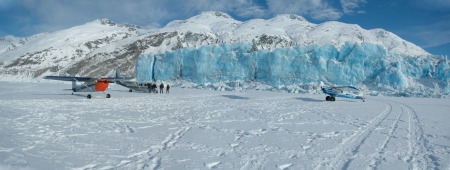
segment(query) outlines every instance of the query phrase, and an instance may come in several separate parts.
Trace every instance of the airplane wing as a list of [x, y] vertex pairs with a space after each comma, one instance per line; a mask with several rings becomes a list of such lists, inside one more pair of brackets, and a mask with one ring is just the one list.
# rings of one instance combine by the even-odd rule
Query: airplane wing
[[114, 77], [106, 77], [101, 79], [107, 79], [111, 81], [113, 83], [115, 83], [117, 81], [124, 81], [134, 79], [134, 77], [121, 77], [120, 74], [120, 70], [118, 69], [116, 69], [116, 76]]
[[46, 79], [56, 80], [65, 81], [84, 81], [82, 82], [90, 81], [95, 78], [87, 77], [79, 77], [63, 76], [47, 76], [43, 78]]
[[[78, 81], [83, 82], [96, 80], [97, 78], [87, 77], [81, 77], [63, 76], [47, 76], [43, 78], [46, 79], [56, 80], [65, 81]], [[126, 80], [135, 79], [132, 77], [122, 77], [118, 78], [112, 77], [106, 77], [104, 78], [99, 78], [100, 79], [107, 79], [112, 83], [113, 83], [118, 80]]]
[[120, 78], [114, 77], [106, 77], [104, 78], [100, 78], [103, 79], [108, 79], [111, 83], [115, 83], [117, 81], [130, 80], [135, 78], [131, 77], [118, 77]]
[[110, 83], [114, 83], [117, 81], [130, 80], [135, 78], [131, 77], [122, 77], [121, 78], [120, 73], [118, 68], [116, 71], [116, 77], [104, 77], [100, 78], [86, 77], [82, 77], [64, 76], [47, 76], [43, 78], [46, 79], [56, 80], [65, 81], [72, 81], [89, 82], [93, 82], [98, 79], [99, 80], [104, 79], [108, 79], [109, 84]]
[[351, 86], [339, 86], [337, 87], [333, 87], [331, 88], [343, 91], [361, 91], [361, 90], [355, 87]]

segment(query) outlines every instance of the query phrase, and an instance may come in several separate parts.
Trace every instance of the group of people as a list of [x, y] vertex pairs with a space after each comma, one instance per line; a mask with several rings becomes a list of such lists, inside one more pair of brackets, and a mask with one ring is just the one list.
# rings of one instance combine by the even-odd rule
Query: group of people
[[[150, 93], [158, 93], [157, 88], [157, 87], [156, 83], [147, 83], [145, 84], [148, 88]], [[164, 85], [162, 82], [159, 86], [159, 93], [162, 94], [164, 89]], [[170, 86], [168, 83], [166, 86], [166, 93], [169, 93]]]

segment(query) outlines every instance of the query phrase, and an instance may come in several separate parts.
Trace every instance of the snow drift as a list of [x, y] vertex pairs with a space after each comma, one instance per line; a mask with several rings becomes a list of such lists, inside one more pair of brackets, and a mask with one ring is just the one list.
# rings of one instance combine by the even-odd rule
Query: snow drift
[[449, 83], [449, 63], [446, 58], [435, 56], [403, 56], [386, 50], [383, 46], [369, 43], [356, 43], [348, 42], [338, 49], [333, 45], [321, 45], [299, 46], [284, 48], [277, 48], [273, 50], [255, 50], [251, 43], [220, 44], [205, 46], [198, 48], [189, 47], [161, 54], [145, 54], [140, 56], [136, 64], [136, 73], [138, 81], [162, 81], [183, 80], [199, 84], [246, 82], [259, 82], [273, 87], [308, 84], [327, 85], [356, 85], [365, 86], [372, 90], [388, 92], [404, 95], [414, 94], [419, 95], [428, 95], [449, 94], [450, 90]]

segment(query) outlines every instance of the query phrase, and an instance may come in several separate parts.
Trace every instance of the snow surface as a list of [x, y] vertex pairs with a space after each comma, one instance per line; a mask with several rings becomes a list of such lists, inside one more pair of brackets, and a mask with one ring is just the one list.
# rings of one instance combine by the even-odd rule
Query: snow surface
[[71, 94], [63, 89], [71, 88], [69, 83], [42, 82], [38, 83], [0, 82], [0, 169], [199, 169], [409, 169], [450, 169], [450, 163], [450, 99], [399, 98], [391, 97], [367, 97], [366, 102], [340, 98], [335, 102], [325, 102], [325, 95], [299, 94], [249, 90], [244, 92], [230, 91], [216, 91], [195, 89], [171, 88], [170, 94], [129, 93], [128, 90], [113, 84], [106, 92], [111, 94], [112, 98], [106, 100], [104, 93], [96, 93], [91, 100], [86, 99], [86, 93]]
[[369, 90], [373, 90], [382, 93], [388, 92], [397, 94], [439, 97], [450, 94], [450, 72], [449, 61], [445, 58], [434, 56], [415, 57], [407, 56], [401, 56], [395, 53], [387, 51], [383, 46], [369, 43], [347, 43], [339, 49], [332, 45], [322, 45], [300, 46], [285, 48], [277, 48], [271, 51], [267, 50], [253, 50], [252, 43], [241, 43], [210, 45], [197, 48], [189, 47], [161, 54], [144, 54], [140, 56], [136, 64], [136, 72], [137, 80], [141, 82], [183, 80], [198, 84], [202, 84], [226, 82], [241, 82], [245, 84], [251, 81], [257, 81], [275, 87], [279, 86], [302, 85], [313, 83], [317, 85], [352, 85], [365, 86]]

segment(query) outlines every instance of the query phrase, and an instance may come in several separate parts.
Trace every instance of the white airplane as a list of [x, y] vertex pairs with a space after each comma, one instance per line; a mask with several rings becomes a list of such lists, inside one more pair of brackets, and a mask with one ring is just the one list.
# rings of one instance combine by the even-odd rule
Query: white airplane
[[129, 92], [137, 91], [140, 92], [148, 93], [155, 92], [156, 94], [157, 90], [157, 86], [156, 83], [148, 82], [144, 83], [142, 82], [138, 82], [134, 80], [127, 80], [121, 79], [123, 80], [119, 80], [115, 81], [115, 83], [124, 87], [129, 88]]
[[143, 83], [131, 80], [118, 80], [120, 81], [116, 81], [116, 83], [124, 87], [129, 88], [129, 92], [137, 91], [141, 92], [150, 93], [152, 92], [152, 90], [156, 91], [156, 84], [152, 83]]
[[[107, 88], [109, 85], [109, 83], [114, 83], [115, 81], [133, 79], [129, 77], [118, 77], [120, 73], [118, 69], [116, 71], [116, 77], [95, 78], [93, 77], [83, 77], [61, 76], [47, 76], [43, 78], [46, 79], [65, 81], [71, 81], [72, 83], [72, 89], [70, 89], [74, 92], [104, 92]], [[92, 98], [91, 94], [88, 94], [86, 98], [91, 99]], [[110, 98], [111, 96], [110, 94], [106, 94], [106, 98]], [[72, 95], [74, 94], [73, 92]]]
[[322, 88], [322, 90], [324, 93], [330, 95], [326, 97], [326, 101], [335, 101], [335, 97], [339, 97], [355, 99], [361, 99], [364, 103], [365, 99], [363, 92], [359, 89], [355, 87], [351, 86], [338, 86], [336, 87], [330, 87]]
[[120, 85], [129, 89], [129, 92], [137, 91], [146, 93], [157, 92], [157, 87], [156, 83], [148, 82], [139, 82], [135, 80], [130, 80], [134, 78], [125, 78], [125, 79], [120, 76], [120, 72], [118, 71], [116, 71], [116, 76], [117, 80], [114, 82], [119, 85]]

